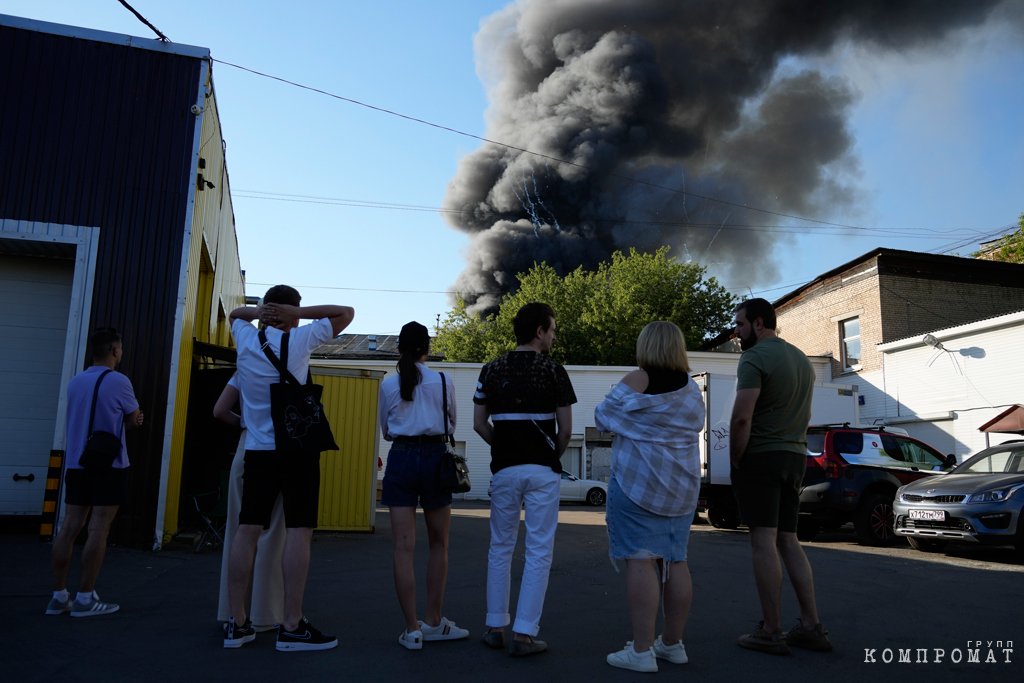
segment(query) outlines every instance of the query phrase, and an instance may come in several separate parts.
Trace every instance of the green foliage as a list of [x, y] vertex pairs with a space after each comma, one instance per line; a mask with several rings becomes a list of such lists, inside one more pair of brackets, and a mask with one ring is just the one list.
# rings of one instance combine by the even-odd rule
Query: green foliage
[[646, 323], [656, 320], [670, 320], [680, 326], [692, 350], [730, 324], [732, 312], [737, 300], [713, 278], [706, 278], [706, 268], [694, 263], [680, 263], [670, 258], [666, 246], [653, 253], [640, 253], [633, 249], [627, 254], [616, 252], [595, 271], [576, 270], [561, 278], [551, 266], [542, 263], [519, 275], [520, 289], [502, 298], [497, 314], [484, 319], [468, 314], [464, 301], [458, 300], [441, 325], [433, 346], [451, 362], [480, 362], [489, 360], [515, 347], [511, 321], [521, 306], [532, 301], [543, 301], [552, 305], [557, 317], [557, 340], [551, 356], [565, 364], [635, 365], [635, 340]]
[[992, 260], [1020, 264], [1024, 264], [1024, 212], [1019, 216], [1019, 227], [1017, 231], [1003, 237], [997, 246], [992, 252], [985, 254], [979, 251], [973, 254], [976, 258], [981, 256]]

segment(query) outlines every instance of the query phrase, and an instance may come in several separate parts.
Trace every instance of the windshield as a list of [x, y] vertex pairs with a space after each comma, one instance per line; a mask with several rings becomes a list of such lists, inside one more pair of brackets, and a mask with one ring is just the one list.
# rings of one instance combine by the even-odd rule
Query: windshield
[[996, 449], [981, 452], [963, 463], [952, 471], [953, 473], [964, 474], [1018, 473], [1024, 473], [1024, 445], [1016, 448]]

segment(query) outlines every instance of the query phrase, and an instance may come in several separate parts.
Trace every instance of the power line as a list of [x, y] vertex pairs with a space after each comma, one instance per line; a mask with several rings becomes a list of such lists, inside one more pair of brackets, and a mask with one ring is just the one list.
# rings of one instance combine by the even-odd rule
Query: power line
[[172, 42], [159, 30], [125, 0], [118, 0], [121, 4], [135, 15], [139, 20], [153, 31], [158, 36], [158, 40], [169, 43]]
[[[211, 57], [211, 61], [215, 62], [266, 78], [385, 114], [468, 138], [495, 145], [554, 162], [586, 170], [586, 165], [502, 142], [385, 108], [267, 73], [229, 62]], [[618, 173], [612, 172], [607, 175], [614, 178], [680, 195], [775, 216], [833, 227], [860, 230], [867, 229], [863, 227], [821, 220], [757, 207], [667, 186]]]
[[1013, 225], [1008, 225], [1000, 228], [993, 232], [976, 234], [970, 238], [949, 244], [940, 246], [934, 250], [936, 253], [945, 254], [959, 249], [975, 242], [979, 243], [1002, 236], [1017, 228]]
[[[865, 235], [878, 235], [894, 237], [917, 237], [921, 239], [942, 239], [953, 234], [971, 232], [971, 228], [959, 228], [944, 230], [929, 228], [843, 228], [804, 226], [790, 226], [773, 224], [732, 223], [722, 222], [668, 221], [594, 217], [587, 220], [594, 223], [612, 223], [624, 225], [639, 225], [709, 229], [728, 228], [734, 230], [746, 230], [829, 236], [849, 234], [849, 229]], [[319, 205], [438, 213], [443, 215], [460, 214], [462, 210], [403, 203], [283, 193], [257, 190], [238, 189], [232, 192], [232, 196], [239, 198], [312, 204]], [[923, 237], [920, 233], [930, 233], [943, 236]], [[498, 219], [501, 214], [490, 214]]]
[[[401, 293], [424, 294], [439, 294], [454, 295], [459, 293], [454, 291], [434, 290], [417, 290], [395, 289], [365, 288], [334, 286], [312, 285], [291, 285], [297, 289], [318, 289], [348, 291], [355, 291], [377, 293]], [[246, 281], [245, 285], [262, 286], [270, 287], [280, 283], [270, 283]], [[498, 292], [491, 292], [495, 294], [501, 294]]]

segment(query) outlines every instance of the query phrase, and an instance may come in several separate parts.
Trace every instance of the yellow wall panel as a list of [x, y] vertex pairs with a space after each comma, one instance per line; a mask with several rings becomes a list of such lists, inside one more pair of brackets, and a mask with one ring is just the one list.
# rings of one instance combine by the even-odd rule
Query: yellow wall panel
[[378, 395], [380, 382], [385, 373], [378, 371], [317, 367], [315, 361], [311, 369], [315, 382], [324, 386], [323, 401], [324, 407], [340, 450], [324, 452], [321, 457], [321, 478], [318, 528], [325, 530], [348, 531], [374, 531], [374, 522], [377, 462], [378, 454]]
[[195, 193], [192, 229], [189, 245], [184, 314], [182, 322], [181, 346], [178, 350], [178, 368], [169, 466], [166, 484], [166, 508], [164, 518], [164, 542], [168, 541], [178, 530], [179, 508], [184, 445], [187, 423], [190, 382], [193, 369], [193, 340], [210, 341], [229, 337], [226, 318], [219, 317], [222, 306], [229, 312], [244, 303], [244, 284], [238, 254], [237, 239], [219, 115], [211, 77], [207, 83], [207, 97], [201, 132], [199, 172], [213, 187], [204, 184]]

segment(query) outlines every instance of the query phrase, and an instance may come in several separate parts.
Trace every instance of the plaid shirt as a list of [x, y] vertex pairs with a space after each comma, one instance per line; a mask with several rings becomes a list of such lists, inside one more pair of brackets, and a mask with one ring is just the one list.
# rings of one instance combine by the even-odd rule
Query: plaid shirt
[[652, 513], [665, 516], [681, 516], [695, 512], [700, 483], [700, 469], [698, 439], [705, 417], [705, 409], [701, 393], [695, 382], [690, 381], [677, 391], [650, 395], [636, 392], [621, 382], [617, 384], [595, 410], [596, 427], [614, 433], [611, 476], [616, 479], [625, 494], [636, 504]]

